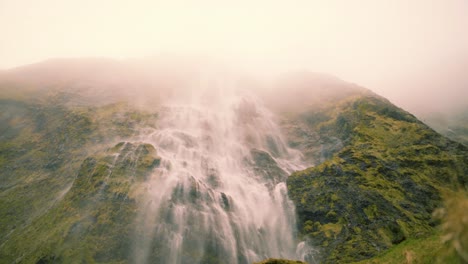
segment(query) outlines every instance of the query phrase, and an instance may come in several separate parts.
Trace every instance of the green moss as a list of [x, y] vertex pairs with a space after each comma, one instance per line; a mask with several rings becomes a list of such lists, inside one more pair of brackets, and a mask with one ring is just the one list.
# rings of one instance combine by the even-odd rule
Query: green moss
[[378, 216], [377, 208], [375, 204], [369, 206], [365, 208], [364, 207], [364, 211], [368, 219], [372, 220], [377, 216]]
[[260, 262], [256, 262], [253, 264], [305, 264], [305, 262], [294, 260], [276, 259], [268, 259]]
[[384, 253], [377, 256], [371, 259], [354, 263], [362, 264], [366, 263], [371, 264], [383, 263], [387, 264], [412, 263], [430, 264], [435, 263], [462, 263], [453, 256], [446, 254], [444, 249], [445, 247], [440, 238], [439, 233], [435, 233], [425, 238], [417, 239], [409, 239], [397, 245]]
[[[119, 263], [128, 262], [130, 243], [133, 232], [132, 226], [137, 210], [138, 188], [151, 170], [159, 165], [160, 159], [152, 145], [140, 143], [121, 143], [114, 146], [113, 142], [132, 134], [142, 126], [154, 126], [157, 115], [137, 111], [128, 106], [97, 106], [75, 107], [57, 98], [57, 100], [32, 100], [28, 101], [0, 100], [0, 126], [4, 128], [0, 145], [0, 221], [0, 262], [43, 263], [51, 262], [66, 263]], [[121, 155], [123, 150], [134, 155]]]
[[334, 194], [331, 195], [331, 200], [335, 202], [336, 200], [337, 202], [339, 198], [338, 195]]
[[[134, 231], [133, 224], [137, 211], [136, 199], [130, 198], [130, 194], [138, 185], [130, 181], [130, 177], [143, 180], [139, 173], [144, 174], [153, 168], [144, 163], [156, 154], [154, 148], [148, 144], [125, 143], [121, 148], [115, 163], [108, 164], [109, 155], [114, 156], [113, 152], [100, 152], [84, 160], [70, 189], [63, 198], [52, 208], [23, 228], [12, 234], [0, 250], [0, 258], [5, 259], [20, 259], [22, 263], [35, 263], [41, 260], [59, 260], [66, 263], [109, 263], [128, 262], [129, 254], [131, 247], [130, 241]], [[136, 174], [129, 174], [125, 168], [129, 164], [133, 164]], [[127, 154], [132, 151], [133, 155], [124, 155], [123, 151]], [[114, 150], [119, 148], [114, 146]]]
[[320, 229], [324, 234], [327, 238], [336, 238], [337, 236], [341, 231], [343, 227], [341, 224], [335, 223], [328, 223], [320, 227]]
[[[369, 258], [406, 240], [426, 237], [434, 232], [434, 221], [431, 213], [442, 204], [441, 194], [466, 186], [468, 171], [468, 149], [439, 135], [406, 112], [377, 97], [363, 97], [342, 104], [339, 113], [329, 114], [330, 119], [315, 123], [307, 128], [320, 134], [320, 142], [327, 142], [329, 138], [338, 137], [343, 143], [340, 149], [335, 149], [334, 155], [319, 165], [292, 174], [287, 181], [289, 195], [296, 205], [299, 228], [304, 235], [308, 235], [313, 243], [322, 246], [324, 262], [346, 262]], [[323, 229], [330, 226], [341, 225], [340, 233], [334, 229]], [[310, 226], [311, 221], [320, 225]]]

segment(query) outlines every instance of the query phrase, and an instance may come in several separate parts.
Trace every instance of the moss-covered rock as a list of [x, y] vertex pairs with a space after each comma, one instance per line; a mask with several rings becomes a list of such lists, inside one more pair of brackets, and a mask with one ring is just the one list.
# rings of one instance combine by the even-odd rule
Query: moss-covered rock
[[52, 262], [73, 263], [85, 263], [104, 262], [109, 263], [128, 262], [131, 255], [131, 241], [134, 234], [133, 224], [137, 211], [138, 187], [140, 183], [144, 182], [146, 175], [153, 169], [159, 165], [160, 159], [152, 145], [144, 143], [136, 143], [122, 142], [113, 147], [86, 158], [81, 165], [73, 183], [62, 199], [50, 209], [27, 225], [18, 228], [0, 248], [0, 258], [8, 262], [20, 261], [22, 263], [48, 263]]
[[422, 238], [410, 238], [373, 258], [357, 262], [362, 264], [367, 263], [371, 264], [378, 263], [398, 264], [401, 263], [416, 263], [433, 264], [431, 263], [443, 264], [447, 263], [460, 264], [468, 262], [468, 246], [465, 244], [468, 243], [468, 223], [466, 220], [466, 215], [468, 211], [468, 193], [465, 191], [459, 191], [455, 193], [446, 193], [443, 198], [444, 202], [444, 206], [437, 209], [434, 213], [435, 218], [441, 220], [442, 224], [433, 235]]
[[268, 259], [260, 262], [256, 262], [253, 264], [305, 264], [305, 262], [296, 260], [292, 260], [278, 259]]
[[441, 193], [466, 187], [468, 180], [468, 151], [466, 147], [441, 136], [409, 114], [377, 96], [367, 96], [342, 102], [340, 110], [328, 115], [329, 119], [324, 118], [304, 126], [311, 130], [315, 130], [321, 141], [326, 141], [330, 138], [338, 138], [343, 144], [341, 148], [333, 150], [334, 154], [318, 166], [294, 173], [287, 180], [289, 195], [296, 205], [299, 228], [304, 235], [308, 235], [316, 246], [321, 249], [324, 262], [349, 262], [372, 257], [410, 238], [421, 238], [433, 234], [436, 223], [432, 218], [432, 212], [441, 205]]
[[287, 173], [282, 169], [278, 165], [268, 152], [262, 151], [263, 150], [252, 149], [251, 152], [252, 160], [248, 166], [252, 166], [254, 171], [258, 176], [262, 178], [266, 185], [271, 189], [279, 183], [285, 181], [287, 177]]
[[43, 93], [37, 96], [20, 96], [21, 88], [13, 97], [11, 92], [15, 87], [2, 87], [0, 94], [0, 195], [0, 258], [2, 263], [11, 263], [17, 261], [24, 263], [74, 262], [82, 260], [86, 262], [124, 259], [129, 253], [121, 249], [128, 248], [131, 240], [128, 236], [131, 232], [129, 224], [134, 218], [136, 208], [135, 197], [137, 192], [133, 191], [140, 181], [144, 181], [151, 170], [159, 165], [160, 161], [153, 146], [149, 144], [122, 142], [110, 148], [117, 141], [135, 134], [142, 126], [149, 127], [156, 125], [157, 115], [133, 108], [126, 104], [100, 105], [85, 105], [69, 104], [70, 100], [74, 100], [80, 96], [60, 92], [56, 94]]

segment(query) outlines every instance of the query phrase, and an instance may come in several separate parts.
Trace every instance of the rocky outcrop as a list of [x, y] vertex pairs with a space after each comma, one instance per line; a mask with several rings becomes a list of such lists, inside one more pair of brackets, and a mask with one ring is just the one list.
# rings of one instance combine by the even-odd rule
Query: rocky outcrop
[[349, 262], [372, 257], [409, 238], [422, 237], [432, 234], [437, 223], [432, 220], [432, 212], [441, 205], [442, 193], [466, 187], [468, 182], [468, 149], [462, 145], [441, 136], [409, 114], [377, 96], [366, 96], [344, 102], [340, 109], [322, 120], [303, 125], [316, 132], [322, 141], [326, 141], [330, 138], [339, 138], [344, 145], [339, 149], [333, 148], [330, 152], [334, 154], [318, 166], [294, 173], [287, 180], [289, 195], [296, 205], [300, 231], [311, 239], [312, 243], [321, 249], [323, 261], [327, 263]]

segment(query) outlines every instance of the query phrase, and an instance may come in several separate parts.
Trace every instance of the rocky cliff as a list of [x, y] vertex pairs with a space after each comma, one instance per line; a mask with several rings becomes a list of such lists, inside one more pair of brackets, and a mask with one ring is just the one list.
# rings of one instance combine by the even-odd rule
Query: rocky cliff
[[[300, 232], [305, 235], [320, 249], [323, 263], [347, 263], [358, 260], [371, 258], [409, 239], [427, 237], [433, 234], [438, 223], [432, 218], [433, 211], [442, 205], [442, 195], [460, 190], [466, 190], [468, 179], [468, 149], [464, 146], [440, 135], [408, 113], [380, 97], [369, 93], [338, 99], [334, 105], [293, 115], [284, 121], [284, 125], [287, 129], [291, 144], [309, 148], [315, 151], [305, 152], [308, 158], [316, 162], [317, 166], [293, 173], [287, 180], [289, 195], [296, 205]], [[321, 142], [320, 146], [313, 142]]]

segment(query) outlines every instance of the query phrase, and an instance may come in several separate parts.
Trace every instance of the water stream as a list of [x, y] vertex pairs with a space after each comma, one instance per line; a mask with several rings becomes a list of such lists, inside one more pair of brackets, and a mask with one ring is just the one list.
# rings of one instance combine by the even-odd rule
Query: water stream
[[272, 257], [295, 259], [303, 259], [308, 250], [296, 238], [296, 228], [294, 206], [288, 198], [285, 180], [291, 172], [306, 167], [302, 164], [300, 153], [288, 147], [271, 113], [252, 95], [247, 92], [228, 87], [225, 82], [210, 83], [167, 101], [161, 109], [157, 129], [145, 133], [141, 139], [154, 145], [162, 159], [161, 166], [155, 170], [147, 186], [147, 198], [142, 204], [143, 209], [137, 220], [143, 230], [135, 240], [134, 259], [136, 263], [249, 263]]

